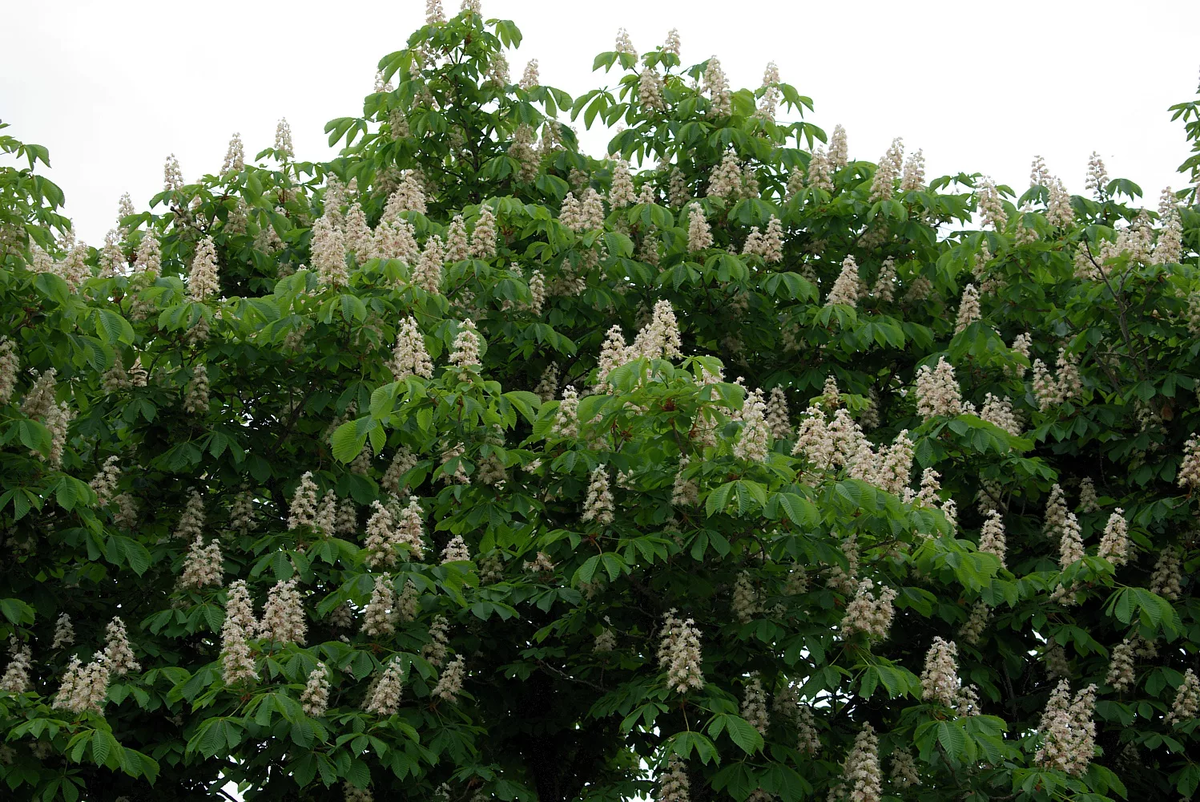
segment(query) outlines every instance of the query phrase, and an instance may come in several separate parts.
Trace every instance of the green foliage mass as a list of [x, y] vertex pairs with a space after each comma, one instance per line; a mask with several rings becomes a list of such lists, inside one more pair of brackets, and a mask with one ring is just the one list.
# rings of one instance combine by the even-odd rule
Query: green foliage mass
[[[576, 98], [532, 80], [511, 84], [503, 52], [521, 43], [516, 26], [470, 12], [425, 26], [380, 63], [380, 83], [357, 115], [326, 127], [342, 153], [328, 164], [296, 161], [284, 144], [152, 197], [148, 211], [128, 210], [105, 249], [71, 244], [59, 189], [34, 170], [46, 150], [0, 137], [22, 164], [0, 170], [0, 338], [0, 487], [0, 636], [11, 643], [0, 699], [0, 795], [7, 799], [205, 799], [234, 782], [245, 800], [392, 799], [609, 800], [688, 797], [657, 790], [669, 766], [688, 777], [691, 799], [1050, 799], [1189, 798], [1200, 780], [1198, 720], [1176, 696], [1198, 658], [1196, 457], [1184, 462], [1200, 416], [1200, 217], [1192, 158], [1191, 186], [1145, 211], [1132, 181], [1105, 181], [1087, 196], [1058, 194], [1052, 179], [1022, 193], [998, 186], [1005, 222], [980, 226], [981, 176], [967, 172], [926, 181], [899, 156], [842, 162], [825, 131], [803, 118], [813, 104], [786, 83], [721, 95], [714, 64], [685, 67], [671, 50], [599, 55], [609, 85]], [[670, 610], [698, 632], [703, 686], [682, 691], [659, 659]], [[1079, 765], [1054, 765], [1050, 694], [1064, 677], [1072, 695], [1097, 685], [1095, 708], [1067, 721]], [[388, 509], [394, 533], [413, 500], [426, 547], [367, 548], [370, 519]], [[864, 579], [893, 606], [890, 630], [873, 636], [846, 625]], [[434, 368], [429, 376], [391, 370], [397, 332], [412, 317]], [[564, 118], [621, 126], [603, 160], [582, 154]], [[947, 698], [921, 679], [935, 637], [957, 645]], [[106, 697], [73, 710], [62, 682], [92, 666], [109, 680]], [[229, 585], [244, 580], [262, 629], [225, 616]], [[387, 667], [398, 665], [404, 688], [395, 712], [369, 709]], [[115, 616], [124, 621], [136, 666], [121, 674], [106, 631]], [[1128, 559], [1100, 544], [1114, 514], [1128, 522]], [[319, 661], [328, 667], [328, 706], [315, 710], [305, 689]], [[205, 294], [195, 263], [211, 238], [219, 290]], [[316, 513], [289, 522], [304, 473], [314, 481]], [[979, 542], [993, 510], [1007, 537], [1003, 560]], [[375, 249], [388, 223], [426, 253]], [[1124, 641], [1133, 676], [1115, 688], [1109, 662]], [[218, 582], [194, 574], [211, 542], [221, 551]], [[847, 754], [868, 725], [880, 739], [846, 772]], [[953, 367], [938, 408], [923, 368]], [[1200, 103], [1174, 107], [1200, 148]], [[228, 672], [225, 657], [244, 647], [255, 679]], [[277, 624], [291, 588], [300, 607], [290, 635]], [[482, 357], [463, 356], [470, 320], [478, 328]], [[910, 755], [919, 786], [892, 772]], [[466, 678], [453, 700], [448, 691], [459, 658]], [[634, 161], [632, 198], [624, 197], [625, 159]], [[702, 217], [713, 242], [692, 249]], [[979, 316], [959, 311], [978, 289]], [[464, 544], [470, 560], [440, 556]]]

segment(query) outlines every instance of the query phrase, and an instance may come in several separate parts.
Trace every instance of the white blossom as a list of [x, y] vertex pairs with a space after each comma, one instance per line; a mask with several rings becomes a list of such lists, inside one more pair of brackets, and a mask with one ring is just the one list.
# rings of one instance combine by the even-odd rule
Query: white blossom
[[417, 376], [428, 379], [433, 376], [433, 367], [422, 335], [414, 318], [410, 316], [402, 321], [397, 333], [396, 341], [389, 367], [397, 381], [402, 381], [411, 376]]
[[30, 672], [32, 668], [32, 653], [30, 648], [18, 640], [14, 633], [10, 638], [9, 649], [10, 659], [4, 674], [0, 679], [0, 690], [13, 695], [19, 695], [29, 690], [30, 682]]
[[215, 244], [211, 236], [206, 236], [198, 243], [191, 265], [188, 283], [188, 293], [191, 300], [203, 303], [219, 291], [219, 282]]
[[601, 526], [608, 526], [613, 522], [614, 502], [609, 485], [608, 473], [605, 465], [601, 465], [592, 471], [582, 516], [583, 521], [595, 521]]
[[301, 597], [297, 587], [298, 579], [294, 577], [276, 583], [269, 592], [267, 601], [264, 607], [262, 618], [258, 623], [257, 634], [261, 637], [281, 643], [294, 643], [303, 646], [307, 633], [307, 625]]
[[1182, 683], [1177, 690], [1172, 706], [1164, 721], [1169, 726], [1176, 726], [1189, 720], [1197, 718], [1200, 713], [1200, 681], [1193, 669], [1189, 668], [1185, 672]]
[[317, 511], [317, 498], [318, 488], [313, 480], [311, 471], [307, 471], [302, 475], [293, 496], [289, 509], [288, 529], [295, 529], [301, 526], [312, 526], [315, 522]]
[[376, 638], [382, 638], [390, 636], [395, 632], [394, 616], [396, 604], [396, 599], [393, 585], [389, 577], [381, 576], [375, 579], [372, 595], [365, 610], [362, 632], [369, 637]]
[[1082, 775], [1091, 761], [1094, 751], [1095, 726], [1092, 716], [1095, 699], [1096, 685], [1091, 685], [1077, 693], [1072, 700], [1068, 681], [1064, 678], [1052, 693], [1042, 717], [1038, 732], [1041, 738], [1041, 745], [1035, 756], [1036, 763], [1043, 768], [1056, 769], [1075, 776]]
[[302, 708], [306, 716], [317, 718], [324, 716], [328, 709], [330, 686], [330, 677], [328, 669], [324, 662], [319, 662], [307, 678], [306, 685], [301, 695]]
[[202, 536], [197, 535], [194, 540], [185, 559], [183, 571], [179, 583], [182, 588], [198, 590], [210, 585], [221, 586], [223, 579], [223, 563], [219, 541], [215, 539], [205, 546]]
[[1112, 649], [1109, 667], [1105, 682], [1118, 692], [1123, 692], [1131, 689], [1136, 682], [1135, 667], [1135, 644], [1130, 638], [1126, 638]]
[[222, 675], [226, 685], [233, 685], [240, 681], [257, 679], [255, 663], [250, 651], [248, 641], [251, 632], [257, 628], [246, 583], [244, 580], [237, 580], [229, 585], [225, 608], [226, 614], [221, 633], [222, 645], [221, 653], [222, 663]]
[[75, 634], [73, 625], [69, 615], [65, 612], [59, 614], [56, 624], [53, 643], [52, 641], [52, 650], [57, 650], [61, 648], [68, 648], [75, 643]]
[[1107, 521], [1099, 549], [1098, 556], [1109, 561], [1115, 566], [1121, 566], [1127, 561], [1129, 548], [1128, 523], [1124, 517], [1124, 512], [1122, 508], [1116, 508]]
[[940, 356], [936, 367], [932, 369], [926, 364], [918, 369], [916, 377], [917, 412], [926, 420], [938, 415], [955, 416], [962, 414], [963, 410], [960, 391], [953, 367]]
[[461, 369], [480, 365], [480, 357], [482, 342], [473, 321], [468, 319], [459, 324], [459, 331], [454, 341], [452, 351], [449, 359], [450, 363]]
[[667, 671], [667, 684], [670, 689], [680, 693], [686, 693], [690, 690], [700, 690], [705, 686], [701, 666], [701, 654], [699, 632], [692, 619], [681, 620], [676, 617], [676, 611], [673, 607], [665, 615], [658, 652], [659, 666]]
[[458, 694], [462, 692], [463, 683], [465, 676], [464, 655], [457, 655], [443, 670], [441, 675], [432, 691], [432, 695], [436, 697], [452, 703], [456, 702]]
[[847, 255], [843, 261], [840, 272], [830, 290], [825, 305], [830, 306], [841, 304], [855, 307], [859, 298], [863, 296], [863, 289], [857, 266], [853, 256]]
[[398, 713], [403, 689], [404, 680], [398, 657], [389, 661], [369, 697], [366, 706], [366, 712], [381, 716], [389, 716]]
[[765, 417], [766, 406], [759, 390], [753, 390], [745, 399], [741, 413], [743, 424], [741, 435], [734, 446], [734, 457], [756, 462], [765, 462], [768, 456], [771, 436]]
[[947, 707], [953, 707], [960, 683], [957, 672], [957, 648], [955, 644], [936, 636], [925, 657], [925, 666], [921, 676], [922, 698], [928, 701], [935, 701]]

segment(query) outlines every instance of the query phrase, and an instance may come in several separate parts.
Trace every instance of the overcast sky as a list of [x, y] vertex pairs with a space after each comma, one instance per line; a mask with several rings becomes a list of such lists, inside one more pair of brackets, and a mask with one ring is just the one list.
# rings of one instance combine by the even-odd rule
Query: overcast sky
[[[778, 63], [782, 78], [816, 101], [811, 120], [830, 131], [837, 122], [848, 128], [851, 157], [877, 161], [895, 135], [926, 154], [929, 176], [977, 170], [1024, 190], [1033, 156], [1040, 153], [1073, 193], [1082, 193], [1089, 153], [1099, 150], [1112, 175], [1140, 183], [1152, 207], [1163, 185], [1183, 186], [1175, 168], [1188, 154], [1180, 124], [1170, 122], [1169, 105], [1196, 97], [1200, 2], [979, 2], [919, 0], [872, 2], [609, 0], [598, 4], [565, 0], [482, 0], [484, 16], [513, 19], [525, 35], [523, 46], [509, 57], [515, 81], [529, 58], [540, 60], [542, 82], [576, 95], [619, 74], [590, 73], [593, 54], [612, 49], [618, 27], [627, 27], [640, 53], [660, 45], [672, 26], [680, 30], [685, 66], [718, 54], [734, 87], [758, 87], [767, 61]], [[161, 188], [164, 157], [176, 153], [187, 181], [219, 169], [231, 133], [241, 132], [249, 156], [272, 144], [277, 118], [289, 118], [299, 159], [322, 160], [332, 155], [322, 130], [327, 119], [359, 114], [379, 57], [403, 47], [408, 35], [424, 22], [425, 0], [286, 2], [207, 0], [201, 3], [168, 3], [161, 0], [41, 0], [0, 6], [8, 36], [0, 53], [0, 119], [13, 125], [6, 133], [50, 148], [53, 179], [62, 186], [79, 236], [96, 246], [113, 224], [119, 195], [129, 191], [139, 209]], [[585, 137], [592, 155], [600, 155], [603, 140]], [[460, 0], [443, 0], [449, 15], [457, 13]]]

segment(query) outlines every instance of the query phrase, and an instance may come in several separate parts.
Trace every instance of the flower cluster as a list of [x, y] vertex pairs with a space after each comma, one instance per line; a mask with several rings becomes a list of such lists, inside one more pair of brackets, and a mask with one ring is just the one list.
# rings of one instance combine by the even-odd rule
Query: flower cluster
[[20, 369], [20, 361], [15, 341], [6, 336], [0, 336], [0, 405], [9, 403], [15, 389]]
[[414, 497], [400, 513], [396, 529], [396, 542], [407, 546], [411, 556], [418, 560], [424, 559], [425, 552], [423, 512], [418, 501]]
[[980, 600], [972, 608], [971, 613], [959, 632], [959, 639], [968, 645], [977, 646], [992, 615], [992, 610], [984, 601]]
[[244, 680], [254, 680], [258, 679], [255, 663], [250, 651], [248, 640], [251, 634], [257, 627], [247, 586], [245, 580], [237, 580], [229, 585], [225, 607], [226, 614], [221, 633], [222, 645], [221, 654], [224, 680], [227, 685], [232, 685]]
[[411, 376], [417, 376], [428, 379], [433, 376], [433, 367], [422, 335], [414, 318], [410, 316], [400, 323], [392, 358], [389, 367], [397, 381], [402, 381]]
[[1002, 518], [999, 512], [992, 509], [988, 514], [981, 531], [978, 549], [980, 553], [990, 553], [999, 558], [1001, 567], [1005, 567], [1005, 560], [1007, 547], [1006, 542], [1006, 534]]
[[667, 761], [666, 769], [659, 778], [659, 786], [654, 802], [690, 802], [690, 784], [685, 763], [677, 754], [671, 754]]
[[[864, 724], [843, 764], [842, 771], [842, 778], [837, 784], [838, 788], [834, 798], [844, 796], [855, 802], [882, 802], [882, 771], [880, 766], [878, 737], [870, 724]], [[849, 784], [849, 794], [845, 793], [845, 784]]]
[[1068, 353], [1065, 348], [1059, 350], [1057, 362], [1057, 373], [1053, 376], [1040, 358], [1033, 361], [1033, 388], [1040, 410], [1044, 411], [1054, 405], [1061, 404], [1079, 395], [1082, 390], [1082, 385], [1077, 358]]
[[208, 412], [210, 400], [210, 386], [206, 363], [200, 362], [193, 366], [191, 378], [186, 386], [184, 394], [184, 410], [194, 415], [201, 415]]
[[692, 618], [682, 620], [675, 616], [677, 611], [673, 608], [665, 614], [660, 643], [657, 654], [659, 666], [667, 672], [667, 688], [680, 693], [686, 693], [690, 690], [700, 690], [705, 686], [701, 667], [701, 657], [700, 636]]
[[381, 716], [389, 716], [398, 713], [403, 690], [404, 679], [398, 658], [394, 658], [387, 663], [385, 669], [374, 686], [373, 690], [369, 695], [365, 708], [366, 712]]
[[924, 669], [921, 675], [922, 699], [937, 702], [947, 707], [954, 706], [960, 683], [957, 671], [957, 646], [952, 642], [946, 641], [940, 637], [935, 637], [931, 646], [926, 655]]
[[330, 686], [330, 676], [329, 671], [324, 662], [318, 662], [317, 666], [310, 673], [301, 696], [302, 709], [307, 716], [317, 718], [324, 716], [328, 709]]
[[202, 303], [219, 291], [219, 284], [215, 244], [211, 236], [206, 236], [199, 243], [192, 261], [188, 284], [189, 297], [194, 301]]
[[1099, 549], [1098, 556], [1109, 561], [1115, 566], [1121, 566], [1127, 561], [1129, 548], [1128, 523], [1124, 517], [1124, 510], [1117, 507], [1107, 521]]
[[54, 650], [69, 647], [75, 643], [75, 634], [73, 625], [69, 615], [65, 612], [60, 614], [56, 622], [54, 637], [51, 648]]
[[1178, 601], [1182, 592], [1182, 570], [1180, 554], [1176, 547], [1170, 546], [1162, 551], [1155, 565], [1150, 584], [1150, 591], [1170, 601]]
[[768, 457], [771, 435], [765, 416], [766, 406], [758, 389], [749, 393], [744, 402], [741, 412], [743, 426], [740, 437], [734, 445], [734, 457], [754, 462], [765, 462]]
[[100, 713], [107, 696], [111, 673], [111, 669], [103, 655], [98, 655], [85, 665], [76, 655], [72, 657], [63, 676], [60, 687], [53, 700], [52, 707], [56, 709], [62, 709], [77, 715], [90, 711]]
[[902, 192], [919, 191], [924, 188], [925, 170], [925, 160], [922, 149], [918, 149], [905, 161], [900, 188]]
[[1100, 156], [1097, 152], [1093, 152], [1089, 159], [1085, 188], [1096, 193], [1097, 198], [1107, 191], [1107, 186], [1109, 182], [1107, 171], [1104, 163]]
[[1082, 541], [1082, 531], [1076, 516], [1073, 512], [1067, 512], [1062, 527], [1062, 534], [1060, 540], [1060, 566], [1063, 570], [1084, 556], [1084, 549]]
[[895, 138], [879, 162], [874, 175], [869, 197], [871, 203], [890, 200], [894, 192], [894, 183], [901, 173], [903, 158], [903, 144], [901, 138]]
[[595, 521], [602, 526], [607, 526], [612, 523], [614, 516], [614, 501], [610, 488], [606, 466], [600, 465], [592, 472], [582, 515], [582, 521]]
[[276, 583], [269, 592], [256, 632], [260, 637], [280, 643], [294, 643], [303, 645], [307, 635], [307, 625], [301, 597], [297, 587], [298, 579], [294, 577]]
[[766, 694], [760, 674], [754, 673], [746, 684], [740, 712], [740, 716], [766, 737], [770, 722]]
[[288, 529], [295, 529], [302, 526], [311, 526], [315, 523], [318, 489], [312, 477], [312, 472], [308, 471], [302, 475], [293, 496], [289, 509]]
[[118, 465], [120, 460], [118, 456], [114, 455], [107, 458], [99, 471], [89, 484], [90, 488], [96, 493], [99, 505], [105, 506], [112, 500], [121, 477], [121, 470]]
[[916, 384], [917, 412], [926, 420], [939, 415], [956, 416], [963, 413], [963, 407], [960, 389], [952, 367], [942, 356], [935, 367], [931, 369], [927, 364], [921, 365], [916, 374]]
[[842, 635], [848, 636], [856, 632], [861, 632], [874, 639], [885, 639], [888, 635], [894, 614], [893, 604], [898, 592], [889, 587], [883, 587], [877, 598], [873, 593], [874, 585], [870, 579], [863, 578], [858, 584], [854, 596], [847, 605], [841, 624]]
[[1020, 436], [1024, 425], [1020, 417], [1014, 412], [1011, 399], [1004, 397], [998, 397], [989, 392], [985, 397], [985, 402], [978, 416], [983, 420], [990, 422], [1014, 436]]
[[1003, 230], [1007, 223], [1007, 214], [995, 185], [989, 178], [983, 178], [977, 188], [977, 207], [984, 226], [990, 226], [997, 231]]
[[1126, 638], [1112, 649], [1109, 667], [1105, 682], [1118, 692], [1123, 692], [1131, 689], [1134, 685], [1136, 680], [1135, 671], [1135, 643], [1131, 638]]
[[1042, 717], [1038, 732], [1042, 742], [1035, 756], [1036, 763], [1043, 768], [1056, 769], [1075, 776], [1082, 775], [1091, 761], [1095, 746], [1095, 726], [1092, 716], [1095, 701], [1096, 685], [1090, 685], [1076, 694], [1072, 700], [1068, 679], [1063, 679], [1052, 692]]
[[215, 539], [205, 546], [202, 536], [197, 535], [193, 542], [185, 559], [183, 572], [179, 582], [181, 588], [197, 590], [210, 585], [218, 586], [222, 585], [223, 564], [220, 543]]
[[474, 322], [468, 319], [462, 322], [453, 344], [453, 348], [449, 359], [450, 363], [461, 369], [479, 366], [482, 347], [482, 341], [475, 326]]
[[383, 638], [392, 635], [395, 630], [395, 616], [396, 600], [392, 582], [388, 576], [380, 576], [375, 578], [372, 594], [365, 610], [362, 630], [365, 635], [372, 638]]
[[564, 199], [560, 213], [560, 221], [568, 228], [578, 233], [582, 233], [603, 228], [605, 217], [602, 198], [595, 189], [589, 187], [584, 190], [581, 197], [577, 199], [573, 192], [568, 192]]
[[841, 304], [855, 307], [859, 298], [864, 295], [862, 283], [858, 272], [858, 268], [853, 256], [847, 255], [843, 261], [840, 272], [831, 288], [826, 300], [826, 307]]
[[470, 552], [461, 534], [455, 534], [447, 543], [442, 553], [442, 564], [453, 562], [462, 562], [471, 560]]
[[693, 253], [710, 248], [713, 244], [713, 239], [710, 228], [702, 208], [698, 202], [692, 202], [688, 207], [688, 240], [687, 247], [689, 252]]
[[640, 330], [629, 352], [629, 358], [640, 357], [650, 359], [668, 359], [682, 357], [682, 340], [678, 322], [671, 305], [669, 301], [662, 300], [655, 303], [650, 322]]
[[32, 651], [28, 646], [18, 641], [15, 634], [10, 637], [9, 654], [10, 652], [10, 660], [4, 674], [0, 679], [0, 690], [15, 695], [26, 692], [30, 685], [30, 672], [32, 668]]
[[376, 500], [371, 504], [372, 512], [366, 527], [367, 537], [364, 545], [367, 551], [366, 564], [372, 569], [395, 566], [397, 559], [395, 547], [399, 542], [392, 513], [380, 501]]
[[[835, 169], [831, 163], [830, 158], [823, 148], [817, 148], [812, 152], [806, 175], [802, 176], [797, 170], [789, 181], [789, 196], [798, 191], [801, 185], [799, 179], [803, 178], [808, 187], [812, 189], [818, 189], [830, 192], [834, 191], [833, 173]], [[797, 180], [793, 186], [793, 179]]]
[[461, 693], [465, 676], [465, 659], [463, 655], [457, 655], [444, 669], [431, 694], [440, 699], [453, 703], [457, 701], [457, 695]]
[[1182, 462], [1179, 468], [1177, 482], [1178, 486], [1190, 491], [1200, 486], [1200, 435], [1192, 435], [1185, 444]]
[[732, 112], [732, 94], [718, 58], [714, 55], [708, 60], [706, 68], [703, 74], [703, 90], [710, 100], [709, 116], [716, 117], [729, 116]]
[[1061, 538], [1066, 523], [1067, 507], [1064, 492], [1060, 484], [1055, 483], [1051, 488], [1045, 511], [1043, 527], [1043, 533], [1048, 539]]
[[436, 615], [429, 628], [429, 640], [422, 649], [422, 656], [435, 666], [440, 668], [447, 654], [449, 642], [449, 622], [444, 615]]
[[911, 787], [920, 784], [920, 779], [916, 762], [911, 750], [906, 748], [895, 750], [892, 756], [892, 770], [890, 780], [897, 786], [903, 788]]
[[749, 574], [743, 570], [735, 581], [732, 597], [732, 609], [737, 619], [742, 623], [747, 623], [752, 620], [758, 612], [757, 594]]
[[1177, 726], [1182, 723], [1196, 718], [1200, 712], [1200, 680], [1190, 667], [1185, 673], [1181, 684], [1178, 688], [1171, 708], [1165, 718], [1165, 723], [1169, 726]]
[[981, 313], [979, 292], [973, 284], [967, 284], [963, 291], [959, 307], [955, 329], [955, 333], [961, 333], [972, 323], [980, 319]]

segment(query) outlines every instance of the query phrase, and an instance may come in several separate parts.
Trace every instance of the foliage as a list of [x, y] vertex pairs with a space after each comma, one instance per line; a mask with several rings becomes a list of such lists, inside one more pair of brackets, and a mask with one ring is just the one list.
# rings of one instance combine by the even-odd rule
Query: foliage
[[[1063, 206], [1050, 181], [1017, 194], [1000, 185], [1006, 225], [977, 227], [980, 175], [878, 177], [900, 161], [834, 163], [829, 190], [813, 179], [831, 137], [809, 121], [776, 122], [775, 102], [802, 116], [813, 103], [777, 80], [722, 97], [713, 62], [684, 68], [672, 49], [600, 54], [595, 63], [618, 82], [574, 98], [534, 80], [510, 83], [503, 53], [521, 42], [515, 25], [470, 11], [426, 26], [380, 63], [380, 83], [357, 115], [326, 127], [342, 155], [325, 165], [298, 161], [281, 145], [153, 197], [148, 211], [124, 213], [109, 248], [81, 250], [66, 234], [61, 192], [33, 170], [46, 150], [1, 138], [29, 167], [0, 169], [0, 331], [21, 361], [11, 398], [0, 394], [0, 634], [33, 655], [26, 688], [0, 694], [0, 776], [11, 799], [202, 798], [233, 781], [247, 800], [329, 798], [331, 785], [392, 798], [612, 800], [652, 796], [672, 757], [683, 760], [692, 799], [840, 797], [862, 779], [842, 763], [867, 724], [878, 734], [887, 796], [910, 799], [1190, 797], [1200, 780], [1195, 716], [1166, 722], [1200, 642], [1194, 575], [1200, 554], [1184, 445], [1197, 427], [1200, 212], [1192, 186], [1159, 211], [1140, 209], [1141, 188], [1121, 178]], [[241, 629], [225, 622], [230, 583], [244, 579], [257, 610], [294, 578], [306, 633], [293, 639], [267, 627], [243, 632], [257, 678], [230, 676], [223, 660]], [[1052, 738], [1042, 715], [1061, 675], [1074, 693], [1096, 684], [1094, 756], [1070, 775], [1038, 758]], [[139, 668], [111, 675], [102, 710], [54, 705], [72, 657], [105, 668], [106, 626], [123, 619]], [[658, 658], [670, 610], [699, 631], [703, 687], [681, 693]], [[925, 656], [936, 636], [956, 643], [958, 681], [980, 697], [951, 706], [924, 692]], [[377, 246], [385, 221], [409, 224], [417, 242], [470, 243], [434, 270]], [[428, 550], [368, 548], [369, 519], [389, 507], [393, 528], [415, 498]], [[887, 638], [846, 626], [862, 579], [896, 594]], [[393, 344], [411, 316], [434, 367], [431, 375], [392, 373]], [[919, 373], [946, 360], [963, 404], [929, 415]], [[623, 128], [602, 160], [582, 154], [561, 116]], [[755, 450], [757, 395], [779, 388], [792, 409]], [[199, 543], [219, 543], [222, 581], [180, 580]], [[322, 217], [353, 250], [343, 283], [319, 248]], [[404, 681], [397, 713], [366, 710], [393, 660]], [[289, 521], [305, 473], [333, 517]], [[793, 447], [805, 431], [859, 449], [828, 461]], [[1118, 508], [1132, 539], [1126, 563], [1098, 544]], [[1136, 651], [1133, 681], [1118, 691], [1109, 670], [1113, 651], [1128, 638]], [[898, 484], [876, 472], [897, 437], [913, 449]], [[305, 690], [319, 661], [330, 668], [328, 709], [312, 711]], [[220, 292], [203, 294], [195, 265], [212, 240]], [[1079, 525], [1085, 556], [1059, 564], [1067, 512]], [[992, 509], [1007, 533], [1003, 560], [979, 546]], [[378, 587], [397, 595], [372, 635], [362, 626]], [[612, 326], [639, 342], [602, 366], [601, 349]], [[711, 229], [711, 246], [689, 249], [693, 198]], [[824, 302], [841, 273], [861, 287], [850, 305]], [[624, 158], [648, 166], [633, 176], [636, 199], [617, 199]], [[967, 284], [980, 290], [981, 315], [955, 320]], [[755, 246], [776, 220], [783, 231], [781, 259]], [[463, 657], [466, 679], [453, 700], [445, 693], [453, 657]], [[918, 787], [891, 775], [907, 750], [915, 759]], [[590, 189], [608, 198], [596, 221], [578, 211]], [[484, 349], [477, 365], [462, 353], [470, 320]], [[729, 152], [737, 158], [732, 188], [711, 179]], [[1176, 107], [1199, 148], [1194, 102]], [[389, 208], [389, 199], [417, 188], [426, 203]], [[73, 623], [74, 641], [53, 646], [63, 613]], [[671, 345], [664, 300], [683, 335], [678, 355]], [[1067, 508], [1047, 514], [1053, 486], [1066, 490]], [[439, 559], [457, 536], [471, 559]], [[153, 238], [161, 247], [161, 270], [146, 270]], [[359, 209], [376, 238], [354, 239]], [[1173, 584], [1167, 554], [1181, 558], [1181, 587]], [[1010, 401], [1015, 421], [996, 415], [997, 399]], [[495, 254], [482, 232], [496, 218]], [[763, 691], [769, 724], [752, 702]], [[1169, 252], [1172, 220], [1182, 249]]]

